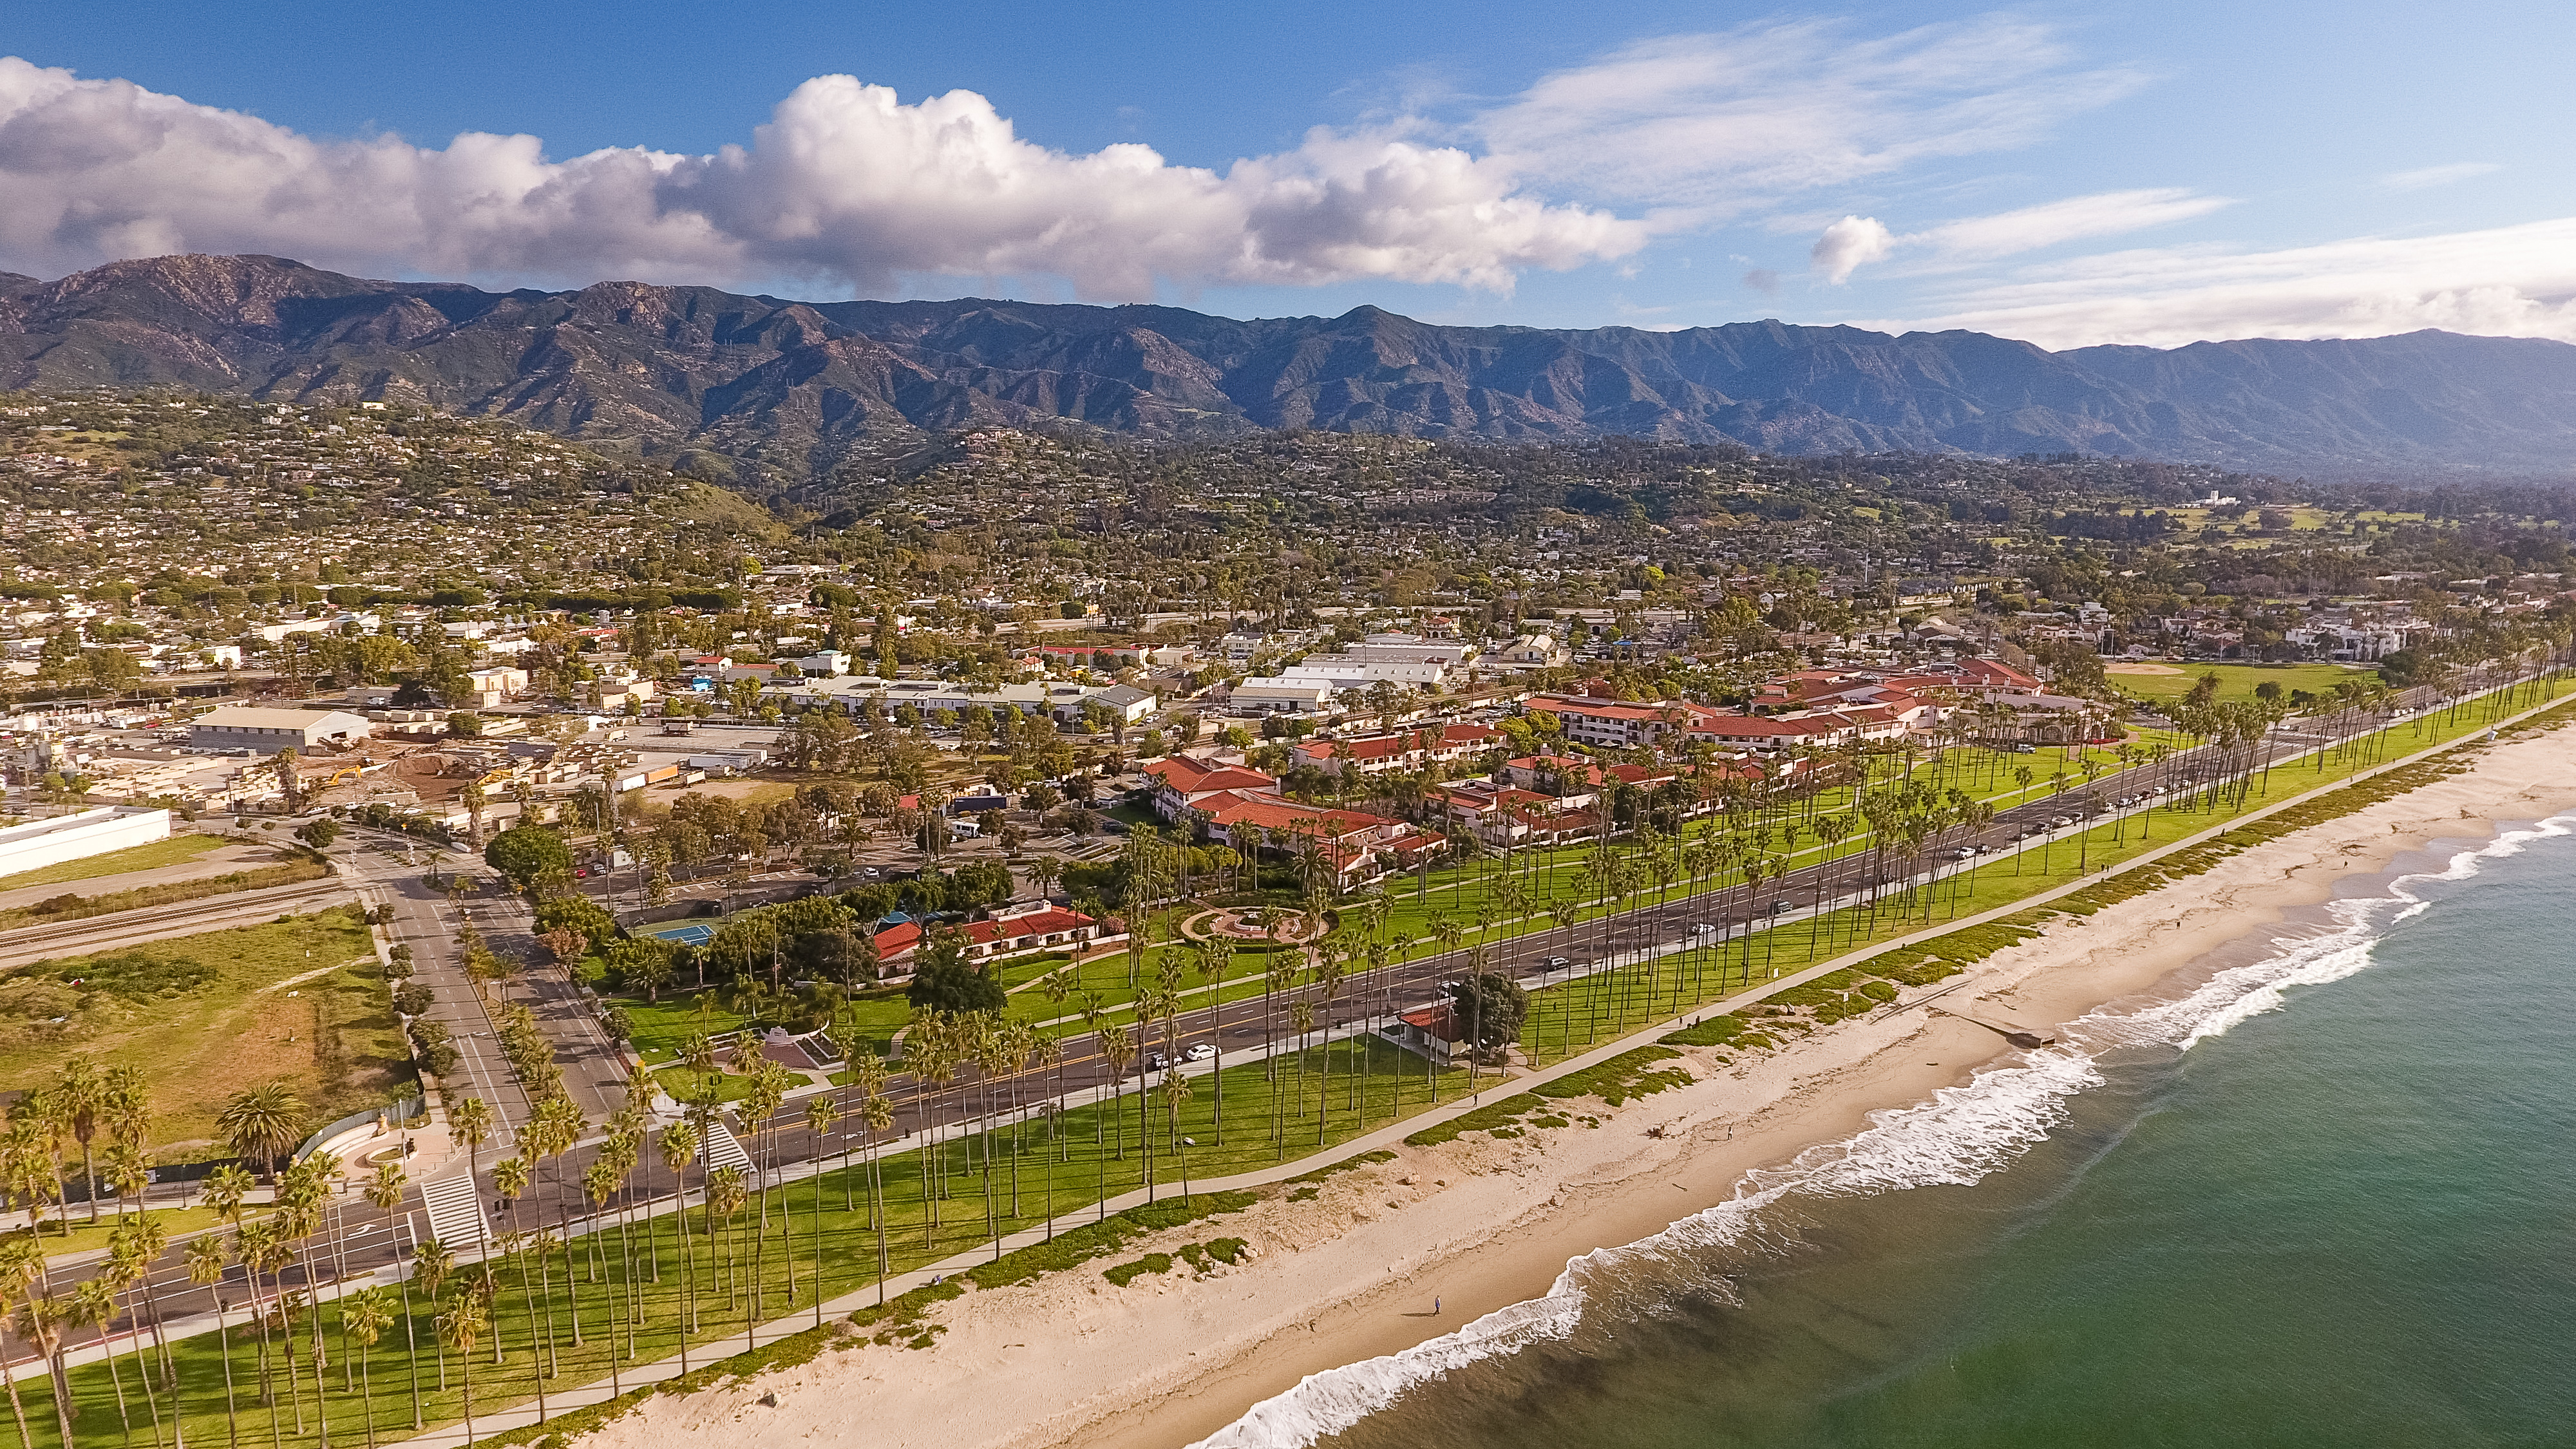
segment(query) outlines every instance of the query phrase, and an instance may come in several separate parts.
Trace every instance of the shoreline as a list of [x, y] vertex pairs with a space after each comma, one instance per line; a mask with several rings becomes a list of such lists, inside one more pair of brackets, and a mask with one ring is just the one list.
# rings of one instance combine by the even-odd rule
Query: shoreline
[[[927, 1446], [1173, 1446], [1198, 1442], [1309, 1376], [1435, 1341], [1483, 1315], [1542, 1297], [1576, 1256], [1641, 1240], [1735, 1195], [1746, 1174], [1855, 1135], [1875, 1112], [1920, 1103], [2017, 1053], [1984, 1028], [1954, 1017], [1907, 1009], [1846, 1022], [1758, 1057], [1684, 1048], [1697, 1081], [1605, 1111], [1589, 1098], [1562, 1103], [1570, 1124], [1506, 1139], [1475, 1133], [1431, 1148], [1396, 1147], [1394, 1160], [1327, 1175], [1304, 1202], [1281, 1197], [1134, 1245], [1142, 1253], [1222, 1235], [1246, 1239], [1253, 1254], [1234, 1266], [1142, 1276], [1122, 1289], [1081, 1268], [1022, 1287], [968, 1293], [931, 1311], [947, 1332], [932, 1351], [861, 1347], [705, 1393], [652, 1399], [593, 1436], [623, 1449], [746, 1419], [777, 1437]], [[2105, 1006], [2176, 998], [2215, 972], [2229, 946], [2296, 939], [2312, 929], [2292, 918], [2432, 841], [2492, 837], [2501, 823], [2542, 817], [2576, 799], [2576, 760], [2551, 732], [2471, 749], [2475, 768], [2240, 852], [2206, 871], [2081, 916], [2055, 916], [2037, 938], [2005, 949], [1948, 981], [1942, 1005], [2047, 1033]]]

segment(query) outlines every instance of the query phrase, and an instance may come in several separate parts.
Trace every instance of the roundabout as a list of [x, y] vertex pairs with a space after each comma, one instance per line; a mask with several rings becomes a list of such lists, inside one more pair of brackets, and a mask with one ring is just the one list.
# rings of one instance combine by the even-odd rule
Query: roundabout
[[1220, 940], [1240, 944], [1258, 943], [1307, 944], [1323, 935], [1330, 924], [1312, 912], [1283, 906], [1206, 909], [1183, 920], [1178, 927], [1181, 935], [1187, 940], [1203, 942]]

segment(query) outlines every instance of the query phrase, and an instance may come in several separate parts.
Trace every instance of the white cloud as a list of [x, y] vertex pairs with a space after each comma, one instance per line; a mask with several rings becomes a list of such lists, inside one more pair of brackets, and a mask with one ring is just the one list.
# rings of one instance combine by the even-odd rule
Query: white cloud
[[1387, 133], [1312, 132], [1295, 152], [1241, 160], [1224, 172], [1173, 165], [1141, 144], [1071, 155], [1022, 140], [982, 96], [960, 90], [905, 106], [887, 89], [832, 75], [800, 84], [747, 145], [698, 156], [620, 147], [549, 161], [538, 138], [467, 133], [436, 150], [391, 137], [321, 142], [242, 114], [0, 56], [0, 265], [57, 275], [112, 258], [182, 252], [276, 252], [337, 269], [523, 279], [750, 280], [800, 274], [881, 290], [903, 273], [1064, 276], [1086, 298], [1147, 299], [1157, 284], [1286, 283], [1384, 279], [1508, 290], [1521, 269], [1569, 267], [1638, 250], [1648, 235], [1642, 223], [1527, 195], [1512, 164]]
[[1847, 281], [1857, 267], [1886, 258], [1902, 250], [1928, 251], [1944, 262], [1989, 260], [2084, 238], [2125, 233], [2198, 217], [2233, 204], [2228, 198], [2199, 196], [2185, 189], [2165, 188], [2104, 193], [2065, 199], [1983, 217], [1969, 218], [1897, 235], [1875, 219], [1848, 215], [1824, 228], [1811, 253], [1811, 267], [1836, 285]]
[[2413, 190], [2443, 185], [2492, 173], [2503, 169], [2498, 163], [2462, 162], [2392, 173], [2379, 177], [2379, 185], [2390, 190]]
[[2111, 342], [2172, 346], [2203, 340], [2260, 336], [2302, 338], [2376, 336], [2432, 328], [2479, 334], [2541, 337], [2576, 342], [2576, 217], [2485, 230], [2412, 238], [2360, 238], [2252, 253], [2208, 248], [2139, 249], [2028, 270], [2014, 280], [1972, 288], [1946, 299], [1937, 315], [1862, 324], [1901, 330], [1963, 328], [1996, 333], [2055, 348]]
[[2144, 78], [2115, 68], [2078, 72], [2052, 28], [2018, 18], [1991, 16], [1864, 40], [1842, 21], [1767, 21], [1720, 33], [1673, 36], [1638, 42], [1590, 63], [1548, 75], [1522, 94], [1476, 117], [1471, 128], [1520, 171], [1602, 199], [1654, 207], [1659, 226], [1676, 229], [1755, 210], [1786, 196], [1890, 173], [1921, 160], [2010, 149], [2033, 143], [2060, 119], [2129, 94]]
[[1901, 239], [1907, 245], [1925, 245], [1944, 255], [1964, 259], [1988, 259], [2039, 249], [2077, 239], [2122, 234], [2203, 216], [2232, 204], [2231, 199], [2197, 195], [2185, 189], [2163, 188], [2113, 192], [2070, 198], [1992, 215], [1938, 225]]
[[1855, 269], [1861, 265], [1882, 259], [1891, 251], [1895, 240], [1888, 228], [1874, 218], [1847, 215], [1825, 228], [1810, 252], [1810, 269], [1823, 275], [1828, 283], [1839, 285], [1847, 281]]

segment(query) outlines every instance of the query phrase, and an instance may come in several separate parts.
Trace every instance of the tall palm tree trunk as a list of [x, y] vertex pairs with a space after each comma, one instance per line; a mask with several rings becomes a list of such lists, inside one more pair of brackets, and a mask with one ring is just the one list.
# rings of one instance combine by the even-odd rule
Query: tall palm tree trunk
[[20, 1393], [14, 1375], [14, 1366], [8, 1359], [5, 1344], [0, 1344], [0, 1382], [5, 1384], [22, 1449], [33, 1449], [30, 1433]]

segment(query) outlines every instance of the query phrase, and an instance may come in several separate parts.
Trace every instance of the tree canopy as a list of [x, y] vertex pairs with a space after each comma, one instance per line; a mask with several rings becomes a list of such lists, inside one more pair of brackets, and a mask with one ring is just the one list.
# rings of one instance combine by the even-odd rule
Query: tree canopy
[[1479, 1051], [1490, 1051], [1518, 1040], [1527, 1013], [1528, 995], [1516, 982], [1500, 974], [1488, 972], [1464, 981], [1452, 983], [1447, 987], [1456, 1023], [1468, 1031]]
[[920, 947], [918, 968], [906, 994], [915, 1011], [934, 1010], [955, 1014], [1001, 1011], [1008, 1000], [989, 963], [970, 962], [965, 955], [965, 936], [951, 927], [933, 926]]
[[522, 890], [529, 888], [538, 878], [551, 870], [569, 871], [571, 867], [570, 849], [559, 835], [541, 826], [519, 825], [497, 834], [484, 850], [485, 862]]

